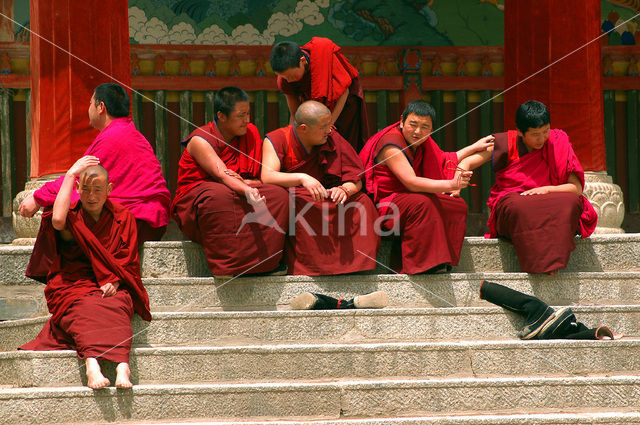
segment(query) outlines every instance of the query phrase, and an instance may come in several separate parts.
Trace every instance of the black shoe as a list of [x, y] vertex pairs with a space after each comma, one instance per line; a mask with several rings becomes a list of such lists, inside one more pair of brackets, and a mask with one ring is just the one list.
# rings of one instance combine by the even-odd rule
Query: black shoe
[[563, 307], [553, 313], [552, 317], [541, 328], [537, 339], [554, 339], [561, 338], [566, 332], [566, 328], [571, 326], [573, 322], [576, 323], [576, 319], [570, 307]]
[[386, 307], [388, 303], [388, 299], [387, 294], [383, 291], [377, 291], [372, 293], [355, 297], [353, 300], [354, 307], [359, 309], [368, 308], [382, 308]]
[[554, 313], [554, 309], [548, 306], [541, 315], [535, 320], [531, 322], [526, 324], [517, 334], [518, 338], [525, 340], [531, 339], [538, 335], [548, 323], [552, 320]]

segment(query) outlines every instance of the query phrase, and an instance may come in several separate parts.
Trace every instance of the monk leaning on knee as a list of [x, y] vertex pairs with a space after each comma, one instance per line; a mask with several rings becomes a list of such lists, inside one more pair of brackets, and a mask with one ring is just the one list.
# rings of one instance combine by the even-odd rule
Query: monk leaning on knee
[[[85, 360], [88, 386], [94, 389], [106, 387], [111, 383], [102, 373], [97, 358], [117, 362], [116, 388], [131, 388], [129, 361], [132, 335], [131, 319], [135, 311], [145, 320], [150, 321], [149, 299], [141, 281], [135, 218], [129, 210], [108, 199], [112, 186], [108, 179], [108, 174], [95, 156], [83, 156], [66, 172], [54, 203], [53, 210], [43, 213], [40, 229], [27, 270], [27, 276], [46, 283], [45, 293], [48, 309], [52, 315], [36, 338], [18, 349], [25, 350], [54, 350], [75, 349], [79, 357]], [[72, 190], [78, 177], [79, 202], [71, 203]]]
[[486, 204], [490, 207], [489, 231], [484, 237], [501, 237], [512, 241], [523, 272], [553, 274], [566, 267], [575, 245], [574, 239], [577, 233], [585, 238], [592, 234], [597, 224], [597, 214], [590, 203], [582, 194], [584, 183], [584, 172], [566, 133], [559, 129], [551, 129], [549, 113], [545, 105], [531, 99], [518, 107], [516, 114], [516, 130], [495, 134], [495, 145], [488, 150], [470, 156], [459, 165], [465, 169], [473, 169], [490, 160], [497, 179]]

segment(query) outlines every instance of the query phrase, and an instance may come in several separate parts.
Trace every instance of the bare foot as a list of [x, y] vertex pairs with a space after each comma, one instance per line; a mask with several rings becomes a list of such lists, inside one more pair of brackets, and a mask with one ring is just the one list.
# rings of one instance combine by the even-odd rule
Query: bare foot
[[95, 390], [103, 388], [109, 385], [110, 381], [102, 375], [98, 361], [94, 358], [86, 358], [86, 373], [88, 380], [88, 386]]
[[116, 369], [117, 374], [116, 379], [115, 385], [117, 388], [128, 389], [132, 388], [134, 386], [130, 380], [130, 369], [128, 363], [119, 363]]
[[546, 273], [546, 275], [550, 277], [550, 276], [554, 276], [554, 275], [558, 274], [559, 270], [557, 269]]

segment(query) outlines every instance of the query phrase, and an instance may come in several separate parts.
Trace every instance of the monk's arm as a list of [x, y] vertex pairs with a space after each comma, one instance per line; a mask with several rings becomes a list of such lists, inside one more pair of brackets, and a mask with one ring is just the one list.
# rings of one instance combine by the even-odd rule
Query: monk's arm
[[465, 147], [456, 152], [458, 161], [459, 162], [462, 160], [475, 153], [482, 152], [491, 149], [492, 151], [495, 137], [493, 135], [489, 135], [480, 139], [471, 145]]
[[221, 182], [237, 193], [243, 195], [252, 189], [240, 178], [232, 176], [235, 173], [226, 173], [227, 167], [217, 154], [211, 145], [204, 139], [198, 136], [193, 136], [187, 145], [186, 149], [189, 153], [206, 172], [217, 181]]
[[331, 114], [331, 124], [335, 124], [336, 121], [339, 117], [343, 109], [347, 99], [349, 93], [349, 89], [347, 88], [337, 101], [335, 105]]
[[378, 157], [379, 163], [383, 162], [410, 192], [440, 193], [451, 192], [462, 188], [468, 185], [471, 174], [470, 171], [456, 179], [448, 180], [436, 180], [417, 176], [411, 165], [399, 148], [391, 145], [383, 148]]
[[68, 212], [70, 207], [71, 197], [76, 178], [79, 175], [88, 167], [99, 164], [98, 158], [88, 155], [78, 159], [65, 174], [64, 179], [56, 197], [53, 207], [52, 222], [54, 229], [61, 231], [66, 229], [66, 221]]
[[474, 153], [461, 160], [458, 165], [458, 167], [467, 170], [472, 170], [479, 167], [483, 164], [492, 159], [493, 145], [484, 151]]
[[261, 173], [261, 179], [264, 184], [275, 184], [286, 188], [290, 187], [301, 186], [305, 187], [310, 193], [315, 200], [320, 200], [325, 198], [329, 195], [327, 191], [318, 180], [307, 174], [303, 173], [293, 173], [281, 172], [281, 167], [280, 160], [270, 140], [265, 138], [263, 144], [263, 153]]
[[582, 186], [579, 179], [574, 173], [570, 173], [567, 183], [553, 186], [553, 185], [534, 188], [521, 193], [524, 195], [530, 195], [552, 193], [564, 192], [573, 193], [577, 195], [582, 195]]
[[285, 94], [286, 98], [288, 107], [290, 112], [290, 123], [288, 124], [292, 125], [294, 121], [294, 116], [296, 111], [300, 104], [300, 102], [296, 95], [290, 94]]

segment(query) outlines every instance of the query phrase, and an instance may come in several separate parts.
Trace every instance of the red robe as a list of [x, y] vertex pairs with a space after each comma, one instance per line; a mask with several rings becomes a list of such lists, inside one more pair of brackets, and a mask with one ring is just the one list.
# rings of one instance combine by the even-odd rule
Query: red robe
[[399, 123], [395, 123], [379, 132], [369, 140], [360, 154], [362, 160], [366, 167], [366, 188], [374, 197], [380, 216], [386, 216], [382, 227], [400, 232], [401, 242], [401, 256], [394, 252], [392, 263], [396, 271], [409, 274], [421, 273], [441, 264], [458, 265], [466, 228], [467, 206], [461, 198], [454, 198], [445, 194], [421, 193], [410, 192], [385, 164], [378, 164], [377, 157], [385, 146], [394, 145], [401, 149], [418, 176], [437, 180], [453, 178], [458, 161], [456, 153], [443, 152], [430, 137], [414, 150], [409, 148], [399, 128]]
[[356, 150], [360, 150], [369, 135], [367, 114], [363, 91], [358, 80], [359, 73], [340, 52], [340, 47], [327, 38], [319, 37], [313, 37], [308, 43], [301, 47], [309, 65], [301, 80], [294, 82], [289, 82], [278, 76], [277, 83], [279, 88], [283, 93], [295, 96], [301, 102], [308, 100], [315, 100], [324, 104], [332, 110], [340, 97], [347, 89], [349, 93], [343, 109], [335, 124], [337, 130]]
[[[244, 196], [240, 196], [228, 187], [212, 178], [185, 149], [179, 162], [178, 187], [171, 208], [173, 218], [187, 237], [203, 246], [210, 271], [215, 275], [231, 275], [268, 272], [278, 267], [282, 258], [286, 228], [288, 223], [288, 195], [286, 190], [275, 185], [252, 183], [266, 199], [267, 208], [256, 212]], [[261, 169], [262, 141], [255, 125], [249, 123], [246, 135], [237, 138], [227, 145], [215, 123], [210, 123], [195, 130], [182, 144], [186, 146], [195, 135], [208, 141], [227, 168], [237, 173], [245, 179], [259, 179]]]
[[543, 273], [565, 268], [569, 260], [571, 251], [575, 248], [574, 237], [578, 232], [584, 239], [593, 232], [597, 223], [597, 214], [588, 200], [583, 196], [577, 196], [571, 193], [551, 193], [542, 195], [520, 196], [522, 192], [537, 187], [567, 183], [570, 173], [575, 174], [584, 188], [584, 172], [573, 150], [568, 137], [562, 130], [552, 129], [548, 139], [543, 148], [529, 152], [516, 131], [496, 134], [492, 163], [496, 176], [496, 183], [492, 188], [487, 204], [491, 210], [488, 224], [490, 231], [485, 237], [503, 236], [511, 240], [517, 253], [522, 271], [533, 273]]
[[[286, 243], [286, 255], [289, 274], [302, 275], [326, 275], [348, 273], [373, 269], [377, 266], [375, 260], [379, 244], [379, 236], [375, 229], [374, 224], [378, 217], [375, 207], [369, 198], [362, 192], [355, 193], [342, 205], [337, 205], [329, 200], [316, 202], [304, 187], [289, 188], [295, 202], [295, 210], [289, 214], [295, 217], [295, 226], [290, 228]], [[267, 135], [277, 154], [281, 164], [280, 172], [292, 172], [308, 174], [322, 183], [325, 188], [335, 187], [347, 182], [358, 182], [362, 177], [362, 164], [356, 153], [346, 140], [335, 132], [328, 136], [326, 144], [314, 147], [308, 154], [298, 139], [291, 125], [274, 131]]]
[[[27, 350], [76, 349], [80, 358], [97, 357], [118, 362], [128, 362], [132, 333], [130, 320], [135, 310], [146, 321], [151, 321], [148, 295], [141, 281], [135, 219], [128, 209], [107, 199], [98, 222], [94, 221], [82, 208], [79, 202], [68, 211], [66, 226], [73, 236], [73, 241], [63, 241], [52, 225], [52, 212], [48, 211], [43, 214], [40, 231], [26, 272], [27, 276], [46, 283], [45, 294], [49, 311], [52, 315], [36, 339], [19, 348]], [[116, 295], [103, 298], [100, 286], [119, 281], [119, 287]]]

